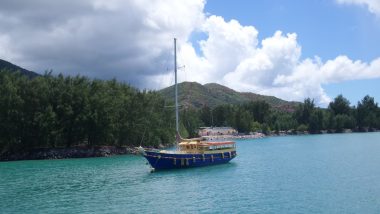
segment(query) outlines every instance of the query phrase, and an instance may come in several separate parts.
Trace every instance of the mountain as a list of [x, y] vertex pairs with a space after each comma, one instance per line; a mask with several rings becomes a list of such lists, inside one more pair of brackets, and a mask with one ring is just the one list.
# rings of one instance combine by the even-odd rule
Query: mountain
[[[196, 82], [184, 82], [178, 84], [179, 92], [179, 104], [186, 107], [201, 108], [206, 105], [213, 108], [219, 105], [232, 104], [242, 104], [251, 101], [265, 101], [271, 105], [272, 107], [280, 110], [289, 112], [293, 111], [298, 104], [297, 102], [289, 102], [272, 96], [268, 96], [247, 92], [238, 92], [234, 90], [216, 83], [210, 83], [203, 85]], [[36, 77], [41, 75], [25, 69], [4, 60], [0, 60], [0, 70], [4, 70], [12, 72], [16, 72], [18, 71], [30, 78]], [[171, 86], [158, 91], [167, 101], [172, 102], [174, 101], [174, 86]]]
[[18, 71], [22, 74], [28, 76], [26, 77], [33, 78], [38, 76], [40, 75], [32, 71], [27, 70], [11, 63], [7, 61], [0, 59], [0, 70], [4, 70], [12, 72], [16, 72]]
[[[298, 104], [298, 102], [291, 102], [280, 99], [273, 96], [268, 96], [247, 92], [238, 92], [234, 90], [216, 83], [210, 83], [203, 85], [196, 82], [184, 82], [178, 84], [178, 97], [180, 105], [187, 107], [200, 108], [206, 105], [213, 108], [219, 105], [230, 104], [242, 104], [251, 101], [265, 101], [273, 107], [283, 111], [293, 111]], [[174, 101], [174, 86], [170, 86], [159, 91], [159, 93], [163, 95], [167, 101]]]

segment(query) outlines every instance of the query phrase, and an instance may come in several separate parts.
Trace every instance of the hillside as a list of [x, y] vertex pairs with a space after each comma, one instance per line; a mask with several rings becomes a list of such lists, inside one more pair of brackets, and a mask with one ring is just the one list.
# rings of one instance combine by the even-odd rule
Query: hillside
[[[285, 111], [293, 111], [298, 103], [296, 102], [290, 102], [277, 98], [273, 96], [266, 96], [248, 92], [238, 92], [234, 90], [224, 86], [214, 83], [210, 83], [203, 85], [196, 82], [183, 82], [178, 85], [179, 91], [179, 101], [180, 105], [187, 107], [200, 108], [206, 105], [212, 108], [219, 105], [230, 104], [240, 104], [251, 101], [265, 101], [275, 108]], [[167, 101], [173, 101], [174, 93], [174, 86], [170, 86], [159, 91], [159, 93], [163, 95]]]
[[0, 70], [6, 70], [12, 72], [16, 72], [18, 71], [27, 76], [30, 78], [33, 78], [38, 76], [40, 75], [36, 73], [25, 69], [11, 63], [7, 61], [0, 59]]
[[[252, 101], [265, 101], [271, 105], [272, 107], [283, 111], [292, 112], [298, 103], [296, 102], [289, 102], [273, 96], [268, 96], [247, 92], [238, 92], [234, 90], [216, 83], [210, 83], [203, 85], [196, 82], [184, 82], [179, 84], [179, 101], [180, 105], [187, 107], [200, 108], [206, 105], [213, 108], [219, 105], [232, 104], [240, 104]], [[39, 74], [25, 69], [4, 60], [0, 60], [0, 70], [6, 70], [12, 72], [16, 72], [18, 71], [30, 78], [33, 78], [39, 76]], [[163, 95], [166, 100], [173, 103], [174, 97], [174, 86], [170, 86], [159, 91], [158, 92]]]

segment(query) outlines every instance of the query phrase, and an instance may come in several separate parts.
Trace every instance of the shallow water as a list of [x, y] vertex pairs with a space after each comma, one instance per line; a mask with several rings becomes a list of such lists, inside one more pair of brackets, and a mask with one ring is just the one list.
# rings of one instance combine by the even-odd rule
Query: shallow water
[[150, 173], [148, 166], [142, 157], [129, 155], [103, 158], [4, 162], [0, 162], [0, 213], [207, 213], [380, 213], [380, 133], [365, 133], [361, 134], [341, 134], [275, 137], [252, 140], [238, 140], [238, 156], [228, 164], [208, 167]]

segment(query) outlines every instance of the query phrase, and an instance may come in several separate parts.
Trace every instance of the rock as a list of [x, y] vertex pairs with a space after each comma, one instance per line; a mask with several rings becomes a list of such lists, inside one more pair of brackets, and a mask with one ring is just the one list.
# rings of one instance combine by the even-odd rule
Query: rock
[[129, 147], [102, 146], [98, 146], [96, 147], [83, 147], [61, 148], [40, 148], [34, 149], [30, 151], [6, 152], [0, 154], [0, 161], [26, 160], [52, 159], [76, 158], [99, 157], [108, 157], [113, 155], [134, 154], [139, 154], [135, 148]]

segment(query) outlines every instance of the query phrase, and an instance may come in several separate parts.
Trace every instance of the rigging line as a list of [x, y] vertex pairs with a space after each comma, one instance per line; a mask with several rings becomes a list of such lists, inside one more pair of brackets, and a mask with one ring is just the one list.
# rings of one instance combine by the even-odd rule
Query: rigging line
[[[184, 78], [180, 78], [183, 77], [182, 75], [179, 75], [182, 73], [178, 73], [178, 74], [177, 81], [178, 79], [177, 83], [178, 83], [182, 82], [180, 81], [180, 79], [184, 81], [182, 81], [183, 82], [187, 81], [187, 74], [185, 69], [185, 65], [183, 65], [185, 64], [181, 65], [182, 64], [182, 60], [177, 58], [177, 63], [178, 61], [177, 68], [177, 72], [178, 70], [180, 71], [184, 71], [185, 73], [184, 72]], [[179, 50], [181, 49], [181, 45], [179, 44], [177, 44], [177, 49]], [[181, 52], [179, 51], [176, 53], [178, 57], [178, 52]], [[178, 65], [179, 63], [180, 65]]]
[[140, 142], [140, 146], [141, 148], [142, 144], [145, 134], [147, 127], [145, 125], [145, 127], [142, 138]]
[[184, 81], [185, 83], [188, 79], [187, 78], [187, 73], [185, 68], [186, 68], [184, 64], [183, 66], [179, 66], [178, 69], [178, 70], [183, 71], [184, 75]]
[[[147, 128], [147, 124], [146, 126], [148, 120], [146, 118], [146, 116], [142, 125], [144, 125], [144, 130], [143, 135], [140, 142], [140, 146], [142, 146], [142, 143], [144, 139]], [[150, 114], [153, 112], [154, 106], [153, 104], [152, 107], [150, 109]]]

